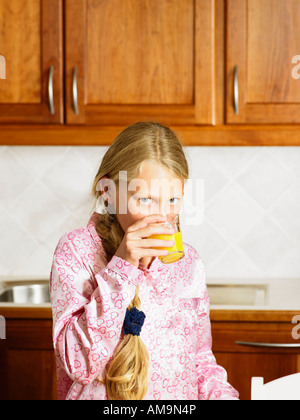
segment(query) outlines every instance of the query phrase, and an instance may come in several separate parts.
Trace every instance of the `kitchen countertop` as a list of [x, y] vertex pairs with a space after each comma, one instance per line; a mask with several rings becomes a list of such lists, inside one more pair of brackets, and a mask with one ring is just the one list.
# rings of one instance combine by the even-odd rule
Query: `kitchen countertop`
[[[286, 322], [291, 323], [294, 316], [300, 313], [299, 311], [271, 310], [261, 310], [251, 309], [253, 310], [241, 309], [243, 310], [227, 308], [226, 310], [218, 309], [211, 309], [210, 314], [210, 318], [212, 322], [277, 322]], [[50, 304], [45, 304], [43, 305], [6, 305], [0, 306], [0, 315], [7, 319], [47, 319], [52, 320], [52, 310]]]
[[[289, 316], [292, 314], [300, 314], [300, 279], [260, 279], [225, 279], [216, 278], [212, 279], [207, 279], [208, 288], [213, 285], [239, 285], [266, 285], [267, 292], [265, 305], [217, 305], [211, 304], [211, 319], [218, 318], [217, 314], [223, 314], [222, 316], [226, 318], [227, 311], [227, 317], [231, 318], [235, 312], [235, 319], [240, 319], [243, 313], [243, 319], [248, 316], [249, 320], [256, 317], [260, 314], [269, 314], [270, 320], [276, 314], [278, 319], [278, 311], [282, 311], [282, 317], [284, 312]], [[51, 303], [37, 304], [18, 304], [6, 302], [0, 302], [0, 315], [9, 314], [25, 314], [27, 311], [27, 316], [30, 314], [44, 318], [52, 318]], [[18, 276], [10, 277], [0, 276], [0, 293], [1, 291], [1, 284], [13, 282], [47, 282], [50, 280], [40, 276]]]

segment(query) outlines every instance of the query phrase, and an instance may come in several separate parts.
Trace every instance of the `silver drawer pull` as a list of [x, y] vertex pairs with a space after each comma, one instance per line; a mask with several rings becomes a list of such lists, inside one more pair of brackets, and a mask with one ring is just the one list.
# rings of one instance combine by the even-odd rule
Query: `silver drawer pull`
[[77, 68], [76, 65], [73, 69], [73, 81], [72, 85], [73, 101], [73, 108], [75, 115], [78, 115], [78, 110], [77, 93]]
[[238, 68], [237, 64], [234, 68], [234, 111], [236, 115], [239, 113], [239, 99], [238, 82]]
[[300, 348], [300, 344], [294, 343], [272, 343], [254, 342], [240, 341], [236, 341], [236, 344], [241, 345], [256, 347], [260, 347], [279, 348]]
[[49, 102], [50, 114], [53, 115], [55, 114], [54, 106], [53, 91], [53, 75], [54, 67], [55, 66], [51, 65], [49, 70], [48, 89], [48, 98]]

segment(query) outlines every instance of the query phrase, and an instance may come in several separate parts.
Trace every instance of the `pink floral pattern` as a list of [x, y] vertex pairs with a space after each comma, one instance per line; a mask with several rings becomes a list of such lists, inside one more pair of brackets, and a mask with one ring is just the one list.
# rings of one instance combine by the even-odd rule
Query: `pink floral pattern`
[[115, 348], [124, 336], [122, 329], [127, 306], [133, 299], [136, 286], [140, 285], [139, 295], [146, 317], [140, 336], [149, 350], [149, 385], [144, 400], [179, 400], [238, 399], [238, 393], [227, 381], [226, 370], [217, 364], [211, 349], [211, 331], [209, 315], [209, 300], [205, 279], [205, 270], [197, 251], [191, 246], [184, 243], [185, 257], [175, 263], [165, 265], [156, 257], [148, 269], [141, 264], [137, 267], [115, 255], [108, 264], [106, 254], [95, 228], [95, 222], [100, 215], [94, 211], [86, 227], [73, 230], [64, 234], [60, 239], [55, 250], [50, 275], [50, 287], [53, 316], [53, 340], [56, 356], [58, 391], [58, 399], [108, 399], [105, 387], [96, 377], [103, 378], [107, 364], [111, 359]]

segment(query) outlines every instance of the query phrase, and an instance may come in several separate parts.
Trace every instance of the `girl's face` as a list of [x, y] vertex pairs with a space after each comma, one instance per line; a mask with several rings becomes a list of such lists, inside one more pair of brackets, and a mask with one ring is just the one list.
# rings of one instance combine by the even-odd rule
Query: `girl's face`
[[184, 193], [184, 181], [174, 176], [168, 169], [156, 164], [145, 161], [141, 167], [140, 173], [138, 178], [132, 182], [127, 183], [127, 189], [122, 187], [125, 183], [121, 184], [121, 193], [117, 188], [116, 195], [116, 208], [117, 218], [124, 232], [133, 224], [147, 215], [156, 214], [165, 214], [168, 220], [174, 219], [175, 215], [180, 213], [181, 206]]

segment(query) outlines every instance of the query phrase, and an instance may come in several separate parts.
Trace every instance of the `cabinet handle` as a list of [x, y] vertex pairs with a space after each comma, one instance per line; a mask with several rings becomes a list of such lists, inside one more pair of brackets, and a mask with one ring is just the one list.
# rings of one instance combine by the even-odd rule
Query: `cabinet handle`
[[54, 67], [55, 66], [51, 65], [49, 70], [48, 87], [48, 98], [49, 102], [50, 114], [53, 115], [55, 114], [54, 106], [53, 93], [53, 75]]
[[285, 348], [300, 348], [300, 344], [294, 343], [272, 343], [254, 342], [240, 341], [236, 341], [236, 344], [241, 345], [256, 347], [260, 347]]
[[73, 103], [73, 108], [75, 115], [78, 115], [78, 110], [77, 93], [77, 68], [76, 65], [73, 69], [73, 81], [72, 85]]
[[234, 111], [236, 115], [239, 113], [239, 100], [238, 83], [238, 68], [237, 64], [234, 68]]

